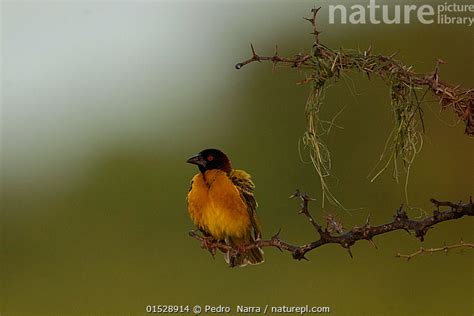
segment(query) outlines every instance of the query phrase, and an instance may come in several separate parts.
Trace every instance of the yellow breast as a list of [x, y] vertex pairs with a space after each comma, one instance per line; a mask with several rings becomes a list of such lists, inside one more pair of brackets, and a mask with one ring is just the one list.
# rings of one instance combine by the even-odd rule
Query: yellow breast
[[229, 178], [226, 173], [220, 170], [207, 170], [205, 174], [199, 173], [193, 179], [193, 183], [190, 191], [188, 194], [188, 212], [197, 227], [202, 229], [209, 233], [218, 240], [222, 240], [229, 236], [239, 238], [241, 238], [249, 232], [251, 226], [246, 204], [242, 199], [238, 190]]

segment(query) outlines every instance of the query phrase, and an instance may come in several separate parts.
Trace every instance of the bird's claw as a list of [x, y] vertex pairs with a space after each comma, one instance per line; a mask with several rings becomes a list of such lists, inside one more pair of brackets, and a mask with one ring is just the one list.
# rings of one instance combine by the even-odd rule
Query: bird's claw
[[204, 236], [202, 240], [201, 247], [202, 248], [208, 250], [211, 254], [214, 257], [216, 253], [216, 247], [215, 243], [217, 241], [211, 236]]
[[236, 245], [235, 248], [237, 252], [243, 255], [244, 253], [245, 255], [246, 249], [246, 244], [244, 243], [240, 243]]

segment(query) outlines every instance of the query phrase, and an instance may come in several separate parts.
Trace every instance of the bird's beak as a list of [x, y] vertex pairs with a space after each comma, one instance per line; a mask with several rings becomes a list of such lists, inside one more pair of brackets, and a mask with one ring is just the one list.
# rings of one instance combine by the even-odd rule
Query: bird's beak
[[198, 165], [199, 166], [206, 167], [206, 162], [199, 154], [189, 158], [186, 162], [192, 164]]

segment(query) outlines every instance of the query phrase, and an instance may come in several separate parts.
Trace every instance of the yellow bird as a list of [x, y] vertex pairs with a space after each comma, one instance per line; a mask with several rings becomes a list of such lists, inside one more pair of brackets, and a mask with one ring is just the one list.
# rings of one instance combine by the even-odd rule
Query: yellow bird
[[[198, 166], [200, 172], [193, 177], [187, 198], [189, 215], [198, 229], [202, 231], [206, 236], [212, 236], [215, 240], [223, 241], [228, 245], [242, 250], [244, 245], [252, 243], [261, 235], [259, 221], [256, 213], [257, 203], [253, 194], [255, 186], [249, 174], [241, 170], [233, 170], [229, 158], [221, 151], [217, 149], [206, 149], [186, 161]], [[224, 259], [231, 267], [262, 263], [264, 261], [262, 248], [253, 248], [246, 251], [239, 251], [236, 256], [232, 256], [227, 252]]]

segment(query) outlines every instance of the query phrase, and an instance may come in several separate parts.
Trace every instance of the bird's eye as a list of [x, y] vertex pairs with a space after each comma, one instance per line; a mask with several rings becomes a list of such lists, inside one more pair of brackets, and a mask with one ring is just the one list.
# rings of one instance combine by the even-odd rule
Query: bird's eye
[[207, 158], [208, 161], [213, 161], [214, 157], [211, 155], [210, 154]]

